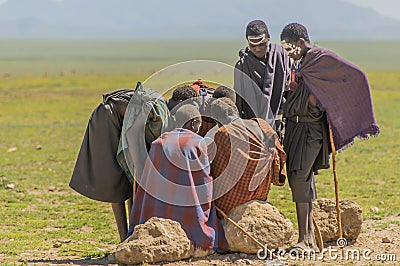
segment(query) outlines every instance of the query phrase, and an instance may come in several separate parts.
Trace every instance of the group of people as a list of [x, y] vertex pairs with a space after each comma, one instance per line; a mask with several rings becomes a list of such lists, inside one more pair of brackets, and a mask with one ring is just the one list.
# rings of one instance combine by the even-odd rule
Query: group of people
[[[229, 250], [217, 211], [228, 213], [237, 206], [253, 200], [266, 201], [271, 185], [283, 186], [287, 175], [297, 213], [299, 237], [293, 248], [316, 249], [312, 219], [312, 202], [317, 198], [314, 175], [319, 169], [329, 168], [330, 144], [334, 145], [337, 151], [352, 143], [355, 137], [365, 137], [380, 133], [374, 117], [368, 80], [362, 70], [331, 52], [312, 45], [306, 27], [298, 23], [290, 23], [281, 31], [281, 44], [270, 43], [270, 35], [265, 22], [256, 19], [248, 24], [246, 30], [247, 47], [239, 53], [240, 58], [235, 66], [234, 87], [218, 86], [205, 102], [198, 90], [205, 84], [196, 81], [192, 86], [182, 86], [175, 89], [171, 99], [160, 103], [168, 108], [168, 129], [156, 135], [148, 145], [142, 167], [137, 164], [135, 176], [128, 185], [120, 178], [127, 174], [114, 162], [93, 164], [99, 156], [90, 146], [95, 129], [92, 115], [70, 184], [72, 188], [84, 195], [99, 200], [112, 202], [121, 241], [132, 233], [136, 225], [144, 223], [153, 216], [178, 221], [197, 250], [209, 252]], [[97, 194], [100, 185], [92, 185], [99, 179], [94, 172], [106, 179], [100, 168], [109, 167], [105, 174], [112, 175], [109, 164], [118, 178], [111, 185], [104, 181], [99, 182], [103, 188], [107, 185], [125, 192], [121, 195], [106, 198]], [[111, 136], [113, 144], [106, 151], [117, 152], [119, 136], [115, 137], [121, 128], [121, 117]], [[129, 205], [129, 224], [127, 228], [124, 201], [133, 195], [133, 205]], [[98, 107], [95, 113], [107, 112], [104, 104]], [[114, 108], [122, 116], [127, 112], [125, 108]], [[137, 124], [144, 129], [147, 123]], [[98, 161], [111, 158], [102, 156]], [[108, 125], [115, 127], [115, 122]]]

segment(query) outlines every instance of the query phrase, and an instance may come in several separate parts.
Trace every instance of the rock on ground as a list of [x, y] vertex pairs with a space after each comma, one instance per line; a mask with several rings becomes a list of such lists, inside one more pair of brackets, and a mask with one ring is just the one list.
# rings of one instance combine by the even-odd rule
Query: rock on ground
[[[268, 245], [268, 249], [278, 249], [288, 243], [293, 233], [293, 224], [281, 214], [277, 208], [268, 203], [260, 201], [250, 201], [248, 203], [238, 206], [229, 212], [228, 216], [242, 227], [260, 242]], [[231, 251], [253, 254], [257, 252], [260, 248], [252, 239], [248, 237], [232, 224], [224, 219], [222, 222], [227, 240], [230, 246]]]
[[[321, 232], [322, 237], [324, 242], [336, 241], [338, 238], [338, 230], [337, 226], [335, 200], [331, 199], [319, 199], [313, 203], [313, 214], [315, 218], [317, 224]], [[343, 237], [349, 240], [355, 240], [359, 235], [361, 231], [362, 221], [362, 211], [361, 207], [357, 204], [349, 200], [340, 201], [341, 219], [342, 229], [343, 233]]]
[[150, 263], [164, 261], [174, 261], [189, 258], [193, 252], [190, 241], [178, 222], [167, 219], [153, 217], [143, 224], [136, 226], [132, 235], [122, 243], [118, 245], [115, 255], [118, 262], [124, 264], [129, 264]]

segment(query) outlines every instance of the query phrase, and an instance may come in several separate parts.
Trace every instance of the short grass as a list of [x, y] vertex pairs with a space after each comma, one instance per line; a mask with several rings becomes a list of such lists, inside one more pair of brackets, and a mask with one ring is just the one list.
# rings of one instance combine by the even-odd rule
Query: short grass
[[[112, 56], [97, 62], [92, 58], [106, 56], [93, 54], [85, 64], [83, 58], [77, 57], [68, 61], [73, 52], [69, 56], [61, 57], [50, 46], [49, 58], [40, 59], [36, 54], [32, 55], [38, 64], [29, 65], [29, 51], [21, 56], [10, 54], [10, 61], [17, 64], [14, 74], [4, 66], [4, 73], [11, 73], [0, 78], [0, 263], [24, 262], [28, 259], [42, 259], [66, 256], [75, 256], [79, 258], [102, 256], [112, 251], [119, 240], [110, 205], [88, 199], [72, 191], [68, 185], [75, 161], [90, 114], [101, 100], [101, 94], [121, 88], [134, 87], [137, 80], [143, 80], [159, 66], [175, 60], [172, 54], [168, 59], [153, 62], [145, 57], [142, 62], [147, 62], [147, 68], [128, 60], [127, 65], [119, 64], [113, 65]], [[380, 136], [367, 141], [358, 141], [351, 147], [337, 155], [340, 198], [353, 200], [362, 206], [364, 218], [380, 219], [384, 217], [400, 214], [400, 145], [397, 138], [400, 134], [400, 121], [398, 117], [400, 110], [400, 72], [393, 71], [367, 71], [371, 84], [376, 116], [382, 132]], [[288, 186], [273, 188], [268, 199], [295, 223], [295, 210]], [[316, 178], [319, 197], [334, 198], [333, 178], [330, 170], [325, 170]], [[221, 55], [227, 63], [235, 61], [229, 58], [226, 53]], [[371, 205], [380, 208], [378, 213], [370, 212]], [[70, 71], [58, 72], [65, 68], [69, 61], [71, 65]], [[206, 58], [220, 60], [215, 53]], [[120, 43], [121, 47], [127, 50], [131, 45]], [[0, 51], [0, 59], [8, 56]], [[55, 249], [56, 242], [60, 242], [61, 246]], [[42, 75], [48, 66], [48, 75]], [[205, 55], [205, 51], [201, 49], [200, 54]], [[10, 185], [14, 185], [15, 189], [9, 189]], [[14, 147], [14, 152], [7, 152]], [[0, 61], [5, 66], [4, 59]], [[187, 53], [186, 58], [192, 57]]]
[[[12, 261], [23, 257], [24, 252], [36, 250], [38, 259], [43, 259], [58, 240], [63, 245], [57, 249], [58, 255], [95, 256], [99, 256], [112, 251], [112, 246], [118, 242], [117, 234], [109, 204], [92, 201], [73, 192], [68, 186], [70, 177], [88, 119], [91, 112], [101, 100], [101, 94], [118, 88], [127, 87], [142, 76], [134, 78], [129, 75], [103, 75], [99, 76], [77, 76], [46, 78], [26, 78], [2, 79], [0, 85], [0, 181], [0, 200], [2, 210], [0, 214], [0, 259], [5, 256]], [[337, 156], [340, 193], [340, 199], [353, 200], [362, 206], [364, 218], [379, 219], [383, 217], [400, 214], [400, 196], [399, 165], [400, 146], [396, 138], [400, 133], [400, 122], [397, 116], [400, 111], [400, 92], [395, 81], [399, 77], [400, 73], [377, 73], [373, 72], [369, 74], [373, 89], [373, 94], [376, 116], [382, 131], [380, 137], [365, 141], [357, 141], [354, 145]], [[295, 223], [295, 211], [288, 186], [273, 188], [268, 199]], [[334, 198], [333, 178], [330, 170], [323, 170], [317, 178], [317, 188], [319, 197]], [[378, 206], [379, 213], [372, 213], [369, 206]], [[5, 189], [8, 184], [14, 184], [16, 189]], [[6, 152], [11, 148], [16, 148], [16, 152]]]

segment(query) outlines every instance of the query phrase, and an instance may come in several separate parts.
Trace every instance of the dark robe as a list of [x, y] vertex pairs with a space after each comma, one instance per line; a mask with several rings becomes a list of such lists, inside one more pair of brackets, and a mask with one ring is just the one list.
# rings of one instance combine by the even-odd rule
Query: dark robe
[[[290, 93], [285, 106], [284, 114], [288, 119], [285, 131], [284, 148], [287, 155], [287, 167], [288, 175], [295, 170], [310, 169], [314, 170], [329, 168], [329, 159], [330, 145], [328, 128], [325, 113], [316, 106], [312, 105], [309, 101], [310, 94], [303, 81], [300, 80], [299, 85], [294, 91]], [[298, 123], [295, 117], [298, 116], [299, 121]]]
[[285, 130], [284, 149], [287, 155], [286, 167], [287, 171], [289, 184], [291, 188], [293, 200], [295, 202], [313, 202], [317, 197], [317, 195], [314, 178], [314, 171], [325, 168], [329, 168], [329, 134], [325, 112], [320, 109], [309, 101], [310, 94], [304, 82], [299, 80], [299, 85], [289, 96], [284, 111], [285, 116], [288, 117]]
[[93, 112], [89, 120], [69, 186], [81, 194], [95, 200], [115, 203], [122, 202], [132, 196], [132, 186], [116, 160], [117, 151], [125, 110], [129, 101], [128, 90], [122, 90], [103, 96], [103, 101]]
[[262, 118], [268, 121], [274, 120], [279, 111], [286, 83], [290, 77], [290, 62], [283, 48], [279, 45], [270, 43], [265, 62], [259, 59], [247, 48], [239, 52], [240, 58], [235, 66], [234, 79], [234, 88], [237, 94], [237, 100], [236, 104], [238, 108], [240, 116], [245, 119], [258, 118]]

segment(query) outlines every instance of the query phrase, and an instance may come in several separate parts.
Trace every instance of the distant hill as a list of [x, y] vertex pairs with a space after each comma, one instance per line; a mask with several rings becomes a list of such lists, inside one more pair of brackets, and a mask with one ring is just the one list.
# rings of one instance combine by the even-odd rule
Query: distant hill
[[204, 0], [198, 1], [164, 0], [141, 1], [131, 0], [66, 0], [62, 1], [48, 0], [9, 0], [0, 6], [0, 38], [54, 38], [77, 39], [166, 39], [221, 38], [243, 38], [245, 25], [251, 20], [259, 18], [265, 20], [269, 26], [272, 37], [277, 40], [282, 27], [289, 22], [298, 21], [308, 26], [312, 40], [338, 40], [361, 39], [369, 40], [400, 39], [400, 22], [383, 16], [371, 9], [359, 7], [339, 0], [322, 1], [318, 0], [305, 0], [301, 2], [292, 0], [283, 1], [279, 0], [246, 1], [240, 0]]

